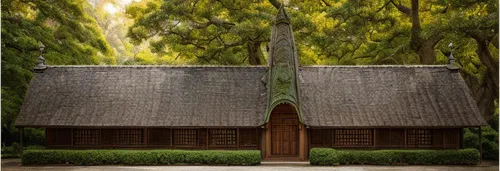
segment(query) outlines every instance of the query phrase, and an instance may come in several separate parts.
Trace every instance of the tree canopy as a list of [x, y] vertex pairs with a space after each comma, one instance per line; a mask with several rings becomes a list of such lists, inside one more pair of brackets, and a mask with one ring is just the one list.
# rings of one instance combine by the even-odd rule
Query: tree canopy
[[13, 123], [22, 103], [29, 82], [32, 76], [32, 70], [36, 61], [36, 57], [40, 55], [39, 48], [39, 44], [43, 43], [46, 47], [43, 55], [49, 65], [79, 65], [116, 64], [114, 53], [111, 47], [108, 43], [95, 19], [89, 15], [93, 10], [86, 0], [55, 0], [51, 1], [37, 0], [28, 1], [14, 0], [6, 0], [1, 2], [2, 14], [2, 26], [1, 31], [2, 39], [1, 44], [2, 50], [1, 59], [2, 83], [1, 87], [2, 93], [2, 138], [8, 143], [13, 140], [12, 135], [17, 133], [13, 126]]

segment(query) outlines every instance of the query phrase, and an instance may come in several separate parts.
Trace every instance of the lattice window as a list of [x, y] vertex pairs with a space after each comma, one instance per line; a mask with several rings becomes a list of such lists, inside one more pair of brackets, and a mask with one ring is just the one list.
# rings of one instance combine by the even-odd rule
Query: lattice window
[[407, 136], [408, 145], [432, 145], [432, 130], [428, 129], [408, 129]]
[[371, 129], [338, 129], [334, 130], [334, 145], [337, 146], [369, 146], [373, 144], [373, 130]]
[[176, 145], [190, 145], [195, 146], [197, 141], [197, 129], [174, 129], [173, 132], [173, 144]]
[[239, 136], [240, 136], [239, 140], [240, 142], [240, 146], [246, 146], [257, 145], [257, 130], [255, 129], [240, 129], [239, 132]]
[[117, 129], [113, 130], [113, 145], [138, 145], [143, 144], [143, 129]]
[[98, 129], [74, 129], [73, 141], [75, 146], [95, 146], [99, 145], [100, 141], [100, 130]]
[[169, 145], [170, 143], [170, 129], [162, 128], [151, 128], [153, 129], [148, 129], [148, 136], [149, 138], [148, 143], [151, 145]]
[[236, 139], [236, 129], [211, 129], [209, 130], [210, 134], [210, 144], [213, 145], [235, 145], [237, 144]]

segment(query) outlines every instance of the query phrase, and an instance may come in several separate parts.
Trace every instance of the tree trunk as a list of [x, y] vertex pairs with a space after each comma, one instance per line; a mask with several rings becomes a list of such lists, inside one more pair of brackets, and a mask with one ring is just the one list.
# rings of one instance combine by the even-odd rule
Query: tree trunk
[[247, 43], [248, 58], [250, 65], [262, 65], [261, 56], [262, 56], [262, 52], [260, 47], [261, 43], [260, 41], [254, 41], [256, 42], [250, 41]]
[[482, 64], [487, 67], [487, 72], [484, 76], [482, 83], [481, 83], [473, 76], [475, 80], [471, 82], [467, 82], [469, 86], [472, 91], [477, 104], [481, 113], [486, 120], [490, 120], [494, 112], [494, 100], [498, 99], [499, 79], [498, 80], [499, 74], [498, 70], [499, 68], [498, 61], [495, 60], [491, 54], [489, 48], [488, 38], [477, 33], [469, 33], [468, 35], [476, 41], [477, 45], [476, 53], [478, 56]]
[[419, 14], [418, 9], [419, 11], [418, 4], [418, 0], [412, 0], [411, 3], [411, 7], [410, 16], [412, 24], [411, 34], [410, 35], [410, 45], [412, 49], [413, 50], [418, 53], [419, 48], [420, 50], [421, 44], [425, 41], [421, 38], [420, 34], [421, 32], [421, 28], [419, 18]]
[[423, 44], [414, 51], [419, 55], [421, 64], [429, 65], [434, 64], [435, 60], [436, 60], [436, 56], [435, 52], [434, 45], [429, 42], [426, 42]]
[[495, 61], [489, 50], [488, 46], [489, 44], [486, 38], [483, 38], [479, 36], [473, 36], [473, 37], [476, 41], [477, 45], [477, 49], [476, 52], [482, 64], [486, 66], [490, 74], [489, 75], [496, 89], [500, 88], [499, 87], [498, 78], [499, 74], [498, 70], [499, 68], [498, 61]]
[[412, 30], [411, 28], [412, 34], [411, 41], [414, 41], [414, 39], [420, 39], [421, 25], [420, 26], [419, 15], [419, 5], [418, 0], [412, 0], [411, 3], [411, 14]]
[[481, 114], [487, 121], [491, 119], [494, 111], [494, 100], [498, 98], [498, 89], [494, 87], [494, 83], [491, 79], [490, 73], [486, 73], [482, 82], [474, 75], [469, 74], [462, 70], [461, 69], [461, 73], [465, 81], [469, 87], [472, 92], [473, 97], [475, 100]]
[[443, 37], [441, 33], [437, 33], [430, 37], [426, 39], [422, 38], [421, 31], [421, 27], [419, 19], [419, 5], [418, 0], [411, 0], [411, 18], [412, 26], [410, 38], [410, 46], [414, 52], [419, 55], [421, 64], [430, 65], [436, 61], [435, 46]]

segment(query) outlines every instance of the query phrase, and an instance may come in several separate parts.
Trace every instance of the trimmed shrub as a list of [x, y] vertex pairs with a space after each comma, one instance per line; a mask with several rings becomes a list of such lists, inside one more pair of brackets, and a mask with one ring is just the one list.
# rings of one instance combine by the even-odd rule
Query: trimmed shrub
[[3, 146], [1, 150], [1, 157], [6, 158], [16, 157], [20, 157], [22, 153], [22, 151], [21, 147], [17, 142], [13, 142], [11, 146]]
[[233, 165], [256, 165], [261, 163], [260, 151], [255, 150], [235, 151], [222, 151], [212, 150], [200, 151], [178, 150], [28, 150], [24, 152], [21, 161], [23, 165], [44, 164], [64, 164], [87, 165], [112, 165], [116, 164], [129, 165], [161, 165], [184, 164]]
[[310, 164], [315, 165], [339, 165], [339, 160], [337, 157], [338, 153], [339, 152], [335, 150], [330, 148], [315, 148], [311, 149], [309, 157]]
[[[498, 132], [489, 126], [482, 127], [483, 131], [482, 132], [482, 136], [483, 158], [485, 159], [494, 160], [498, 160], [499, 152], [499, 147], [498, 149], [499, 139]], [[464, 142], [464, 146], [467, 148], [474, 148], [479, 149], [479, 140], [478, 131], [475, 129], [464, 129], [465, 131], [463, 140]]]
[[402, 164], [417, 165], [445, 165], [449, 164], [454, 165], [474, 165], [479, 164], [480, 159], [479, 156], [479, 151], [475, 149], [449, 150], [338, 150], [327, 148], [313, 148], [310, 153], [310, 163], [313, 165], [329, 165], [352, 164], [390, 165], [398, 165]]
[[[21, 147], [17, 142], [13, 142], [11, 146], [3, 146], [1, 149], [1, 157], [4, 158], [16, 158], [21, 157], [22, 153]], [[38, 150], [46, 148], [43, 146], [27, 146], [29, 147], [24, 147], [24, 150]]]

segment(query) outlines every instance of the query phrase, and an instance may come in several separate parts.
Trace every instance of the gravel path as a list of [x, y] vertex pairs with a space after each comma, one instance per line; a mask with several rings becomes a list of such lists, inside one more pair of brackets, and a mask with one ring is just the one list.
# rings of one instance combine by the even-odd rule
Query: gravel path
[[68, 165], [60, 166], [20, 166], [20, 159], [2, 159], [2, 170], [9, 171], [19, 171], [23, 170], [41, 171], [45, 170], [58, 171], [101, 171], [129, 171], [136, 170], [140, 171], [145, 170], [158, 170], [181, 171], [257, 171], [272, 171], [276, 170], [297, 171], [394, 171], [398, 170], [417, 171], [498, 171], [499, 169], [498, 162], [488, 161], [478, 166], [381, 166], [361, 165], [326, 167], [322, 167], [306, 165], [303, 163], [293, 164], [287, 163], [286, 166], [281, 166], [274, 164], [267, 164], [256, 166], [66, 166]]

